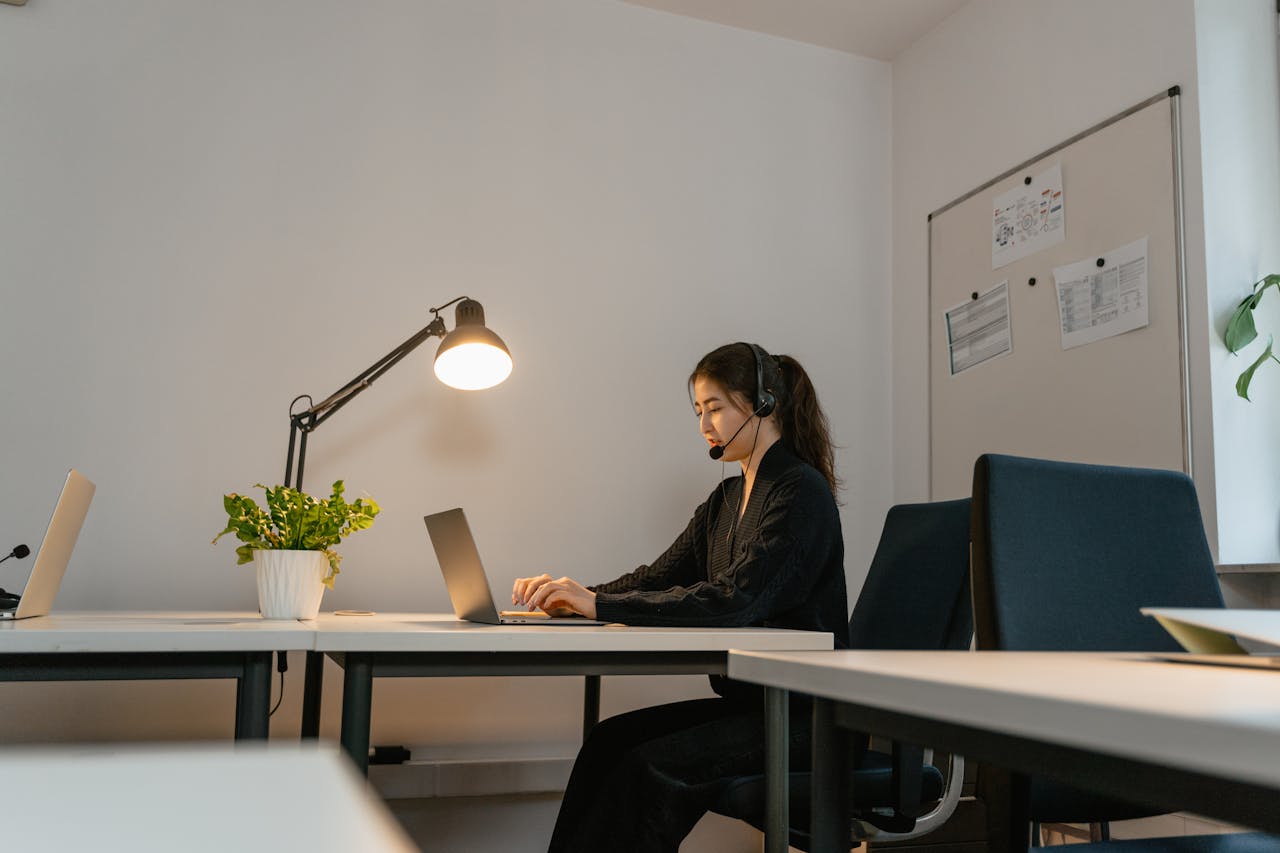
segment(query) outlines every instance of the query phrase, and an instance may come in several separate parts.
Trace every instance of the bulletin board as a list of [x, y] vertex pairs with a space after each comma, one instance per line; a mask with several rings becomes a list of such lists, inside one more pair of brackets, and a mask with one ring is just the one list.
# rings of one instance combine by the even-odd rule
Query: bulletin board
[[[929, 307], [930, 489], [934, 501], [969, 496], [976, 457], [989, 452], [1094, 463], [1191, 471], [1178, 90], [1173, 88], [1088, 129], [935, 211], [929, 218]], [[1145, 241], [1145, 325], [1118, 334], [1104, 334], [1114, 314], [1101, 311], [1115, 290], [1104, 290], [1099, 276], [1092, 300], [1059, 293], [1054, 271], [1097, 264], [1100, 273], [1119, 256], [1118, 249]], [[1012, 209], [1007, 200], [1061, 170], [1060, 241], [1007, 262], [1000, 210]], [[975, 306], [991, 302], [996, 327], [1001, 316], [1007, 321], [1007, 336], [974, 354], [960, 347], [966, 315], [987, 322]], [[1100, 338], [1080, 345], [1078, 335], [1090, 335], [1090, 310]], [[1068, 312], [1072, 335], [1064, 335], [1063, 310]], [[1001, 297], [1007, 299], [1007, 314], [999, 310]]]

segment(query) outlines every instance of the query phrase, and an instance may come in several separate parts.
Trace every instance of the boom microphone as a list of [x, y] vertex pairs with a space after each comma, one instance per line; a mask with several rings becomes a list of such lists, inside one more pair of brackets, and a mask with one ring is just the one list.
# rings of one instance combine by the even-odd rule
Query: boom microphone
[[753, 418], [749, 416], [724, 445], [713, 445], [709, 450], [709, 455], [712, 460], [720, 460], [723, 456], [725, 451], [725, 447], [732, 442], [736, 438]]
[[0, 558], [0, 562], [14, 557], [21, 559], [29, 555], [30, 550], [26, 544], [19, 544], [13, 548], [13, 549], [9, 554], [2, 558]]

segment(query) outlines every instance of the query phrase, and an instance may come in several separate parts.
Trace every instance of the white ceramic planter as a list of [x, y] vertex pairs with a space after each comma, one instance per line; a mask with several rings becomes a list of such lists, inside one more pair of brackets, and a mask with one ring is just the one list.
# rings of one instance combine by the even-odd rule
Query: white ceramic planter
[[325, 587], [322, 582], [329, 570], [328, 560], [324, 552], [307, 550], [254, 550], [254, 557], [261, 615], [266, 619], [312, 619], [317, 616]]

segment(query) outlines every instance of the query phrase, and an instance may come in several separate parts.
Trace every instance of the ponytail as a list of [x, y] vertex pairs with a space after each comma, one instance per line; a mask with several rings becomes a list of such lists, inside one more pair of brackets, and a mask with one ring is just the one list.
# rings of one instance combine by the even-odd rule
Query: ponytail
[[820, 472], [827, 481], [834, 496], [838, 493], [843, 481], [835, 474], [834, 447], [831, 440], [829, 422], [819, 403], [815, 388], [803, 367], [790, 355], [780, 355], [774, 357], [779, 368], [786, 391], [781, 399], [776, 413], [782, 438], [800, 458]]

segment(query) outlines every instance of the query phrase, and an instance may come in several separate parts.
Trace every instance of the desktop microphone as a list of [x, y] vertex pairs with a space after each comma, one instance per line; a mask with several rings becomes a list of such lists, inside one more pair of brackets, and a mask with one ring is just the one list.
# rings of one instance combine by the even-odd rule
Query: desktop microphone
[[15, 546], [9, 554], [2, 558], [0, 558], [0, 562], [14, 557], [21, 559], [29, 555], [30, 550], [26, 544], [20, 544]]

